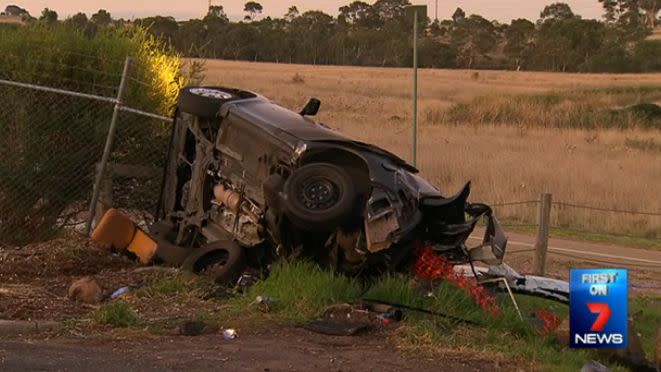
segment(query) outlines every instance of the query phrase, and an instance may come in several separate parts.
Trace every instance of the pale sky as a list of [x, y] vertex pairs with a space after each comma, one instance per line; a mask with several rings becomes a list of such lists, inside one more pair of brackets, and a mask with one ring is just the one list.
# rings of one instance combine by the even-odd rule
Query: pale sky
[[[57, 11], [61, 18], [83, 11], [89, 15], [101, 8], [108, 10], [115, 17], [120, 17], [129, 19], [156, 15], [171, 16], [181, 20], [203, 17], [208, 6], [208, 0], [51, 0], [0, 0], [0, 9], [4, 10], [7, 5], [14, 4], [26, 9], [34, 16], [38, 16], [43, 8], [47, 7]], [[456, 8], [461, 7], [469, 14], [479, 14], [488, 19], [494, 19], [505, 22], [518, 18], [525, 18], [536, 20], [544, 6], [558, 0], [438, 0], [438, 14], [440, 19], [449, 19]], [[296, 5], [301, 12], [308, 10], [321, 10], [334, 16], [338, 15], [338, 8], [354, 0], [261, 0], [264, 10], [263, 16], [281, 17], [290, 5]], [[599, 0], [562, 0], [571, 6], [574, 12], [586, 18], [600, 18], [603, 12]], [[211, 0], [214, 5], [223, 5], [231, 19], [238, 19], [242, 18], [244, 0]], [[429, 18], [434, 18], [435, 0], [412, 0], [413, 4], [427, 4], [429, 8]], [[373, 4], [375, 0], [362, 0]]]

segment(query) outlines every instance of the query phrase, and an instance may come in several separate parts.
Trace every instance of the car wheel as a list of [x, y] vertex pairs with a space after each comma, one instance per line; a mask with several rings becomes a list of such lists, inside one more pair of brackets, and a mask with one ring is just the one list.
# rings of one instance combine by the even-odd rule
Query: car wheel
[[314, 163], [302, 167], [297, 170], [289, 177], [284, 186], [284, 191], [286, 200], [285, 209], [286, 215], [295, 226], [305, 231], [331, 231], [351, 217], [351, 213], [355, 210], [356, 190], [351, 178], [347, 172], [336, 165], [325, 163]]
[[246, 265], [246, 259], [244, 249], [237, 242], [226, 240], [228, 241], [219, 241], [208, 244], [198, 249], [198, 252], [191, 255], [182, 266], [186, 269], [199, 274], [207, 274], [213, 277], [218, 284], [224, 284], [233, 285], [240, 276]]
[[208, 118], [214, 118], [218, 113], [222, 104], [230, 100], [240, 98], [228, 89], [217, 87], [186, 87], [179, 92], [178, 105], [179, 110], [196, 116]]

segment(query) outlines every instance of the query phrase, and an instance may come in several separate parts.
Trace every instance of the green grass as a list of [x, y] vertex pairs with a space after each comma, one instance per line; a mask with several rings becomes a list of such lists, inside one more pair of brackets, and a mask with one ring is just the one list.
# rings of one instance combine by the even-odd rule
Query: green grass
[[[527, 296], [516, 295], [517, 301], [524, 315], [524, 320], [520, 319], [507, 295], [497, 294], [502, 311], [500, 315], [487, 314], [469, 298], [465, 292], [448, 283], [442, 283], [430, 290], [420, 290], [411, 284], [411, 278], [406, 276], [386, 276], [367, 283], [363, 283], [320, 268], [310, 262], [295, 262], [276, 265], [269, 278], [254, 285], [246, 295], [230, 300], [229, 311], [217, 315], [221, 324], [228, 319], [238, 320], [241, 316], [252, 324], [256, 321], [267, 322], [271, 321], [298, 324], [319, 316], [328, 305], [370, 299], [422, 308], [475, 322], [475, 326], [451, 319], [405, 310], [405, 319], [390, 339], [402, 350], [415, 354], [440, 354], [452, 349], [487, 355], [497, 355], [518, 365], [525, 365], [535, 369], [559, 371], [575, 371], [580, 369], [585, 361], [595, 359], [616, 370], [622, 370], [621, 366], [611, 363], [593, 351], [573, 350], [563, 347], [553, 335], [542, 336], [529, 320], [530, 311], [543, 309], [551, 311], [564, 319], [568, 317], [568, 306], [551, 301]], [[654, 339], [661, 320], [661, 298], [632, 298], [630, 307], [649, 357], [653, 356]], [[255, 296], [269, 296], [274, 301], [268, 314], [262, 313], [254, 303]]]
[[127, 327], [137, 325], [142, 321], [130, 304], [122, 301], [107, 304], [103, 304], [94, 314], [92, 319], [99, 324], [108, 325], [115, 327]]
[[259, 311], [252, 304], [257, 296], [266, 296], [275, 300], [269, 310], [283, 319], [290, 321], [299, 322], [312, 319], [320, 314], [327, 305], [357, 300], [361, 293], [361, 287], [357, 281], [321, 268], [309, 262], [300, 261], [287, 264], [279, 264], [274, 267], [268, 279], [252, 286], [246, 295], [237, 299], [236, 304], [240, 311]]
[[636, 331], [641, 334], [642, 338], [643, 347], [649, 360], [653, 358], [655, 351], [655, 340], [657, 332], [661, 326], [661, 296], [646, 296], [632, 299], [629, 307], [630, 316], [633, 316], [635, 320]]

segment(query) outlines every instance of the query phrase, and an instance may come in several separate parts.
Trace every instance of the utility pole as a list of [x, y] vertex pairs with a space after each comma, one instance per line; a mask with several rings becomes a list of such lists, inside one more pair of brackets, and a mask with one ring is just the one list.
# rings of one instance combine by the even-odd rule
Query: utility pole
[[435, 21], [438, 21], [438, 0], [436, 0], [435, 3]]
[[413, 166], [417, 166], [417, 115], [418, 107], [417, 103], [418, 93], [418, 56], [417, 52], [418, 46], [418, 22], [419, 18], [427, 19], [427, 5], [410, 5], [405, 8], [408, 16], [413, 16], [413, 93], [413, 103], [412, 114], [413, 118], [412, 131], [412, 160]]
[[417, 52], [418, 42], [417, 44], [418, 15], [417, 11], [418, 10], [414, 11], [413, 40], [413, 98], [413, 124], [412, 157], [413, 165], [417, 167], [417, 101], [418, 89], [417, 85], [418, 81], [418, 57]]

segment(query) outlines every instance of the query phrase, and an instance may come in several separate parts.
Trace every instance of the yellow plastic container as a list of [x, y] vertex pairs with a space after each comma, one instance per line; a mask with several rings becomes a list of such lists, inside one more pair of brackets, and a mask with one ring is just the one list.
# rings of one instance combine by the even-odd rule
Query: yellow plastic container
[[105, 214], [94, 230], [91, 236], [92, 240], [99, 243], [111, 245], [116, 251], [124, 251], [129, 245], [133, 239], [137, 229], [136, 225], [127, 217], [123, 215], [116, 209], [109, 209]]
[[126, 250], [136, 255], [142, 264], [148, 264], [151, 262], [155, 255], [157, 247], [157, 243], [149, 237], [146, 233], [139, 229], [137, 229], [134, 237]]
[[127, 217], [123, 215], [116, 209], [110, 209], [105, 214], [91, 235], [92, 240], [99, 243], [111, 245], [116, 251], [121, 252], [128, 251], [135, 255], [141, 263], [146, 264], [150, 263], [154, 257], [156, 252], [157, 246], [156, 242], [149, 237], [145, 232], [140, 229]]

